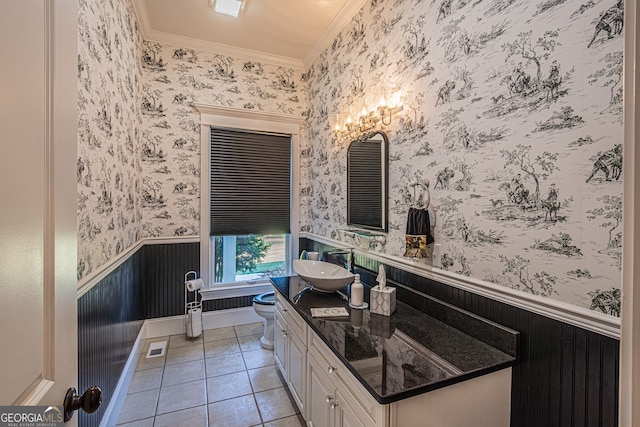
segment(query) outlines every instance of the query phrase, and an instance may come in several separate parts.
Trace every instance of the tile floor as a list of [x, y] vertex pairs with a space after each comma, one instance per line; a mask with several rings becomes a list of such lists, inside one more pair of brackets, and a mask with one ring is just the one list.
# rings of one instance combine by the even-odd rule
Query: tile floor
[[[261, 348], [259, 340], [263, 329], [262, 322], [245, 325], [208, 330], [197, 340], [192, 341], [183, 334], [151, 339], [146, 341], [119, 417], [117, 425], [123, 427], [173, 427], [188, 426], [223, 427], [300, 427], [305, 425], [297, 407], [293, 401], [275, 364], [272, 351]], [[168, 340], [168, 347], [164, 357], [146, 358], [146, 353], [151, 342]]]

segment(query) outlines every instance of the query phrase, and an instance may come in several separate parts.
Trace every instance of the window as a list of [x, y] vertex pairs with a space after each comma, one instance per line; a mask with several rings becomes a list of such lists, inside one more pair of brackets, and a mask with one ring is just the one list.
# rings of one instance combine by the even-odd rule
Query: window
[[[292, 274], [291, 260], [298, 251], [299, 186], [297, 172], [299, 165], [299, 139], [300, 127], [305, 121], [305, 117], [254, 110], [233, 109], [204, 104], [194, 103], [200, 113], [201, 135], [201, 179], [200, 274], [205, 282], [205, 288], [201, 292], [204, 299], [214, 299], [257, 294], [274, 289], [269, 283], [254, 283], [256, 276], [261, 277], [268, 269], [273, 272], [277, 255], [284, 263], [285, 275]], [[212, 129], [286, 137], [289, 154], [289, 166], [279, 170], [286, 172], [288, 187], [288, 229], [280, 230], [269, 229], [260, 231], [226, 230], [212, 234], [211, 195], [212, 184], [211, 179]], [[238, 266], [236, 262], [239, 252], [242, 254], [242, 237], [247, 235], [260, 236], [267, 244], [271, 244], [266, 254], [255, 266], [255, 270], [246, 269], [245, 264]], [[256, 208], [256, 202], [262, 198], [263, 194], [257, 194], [244, 199], [251, 202], [246, 210], [256, 213], [264, 208]], [[248, 167], [250, 163], [243, 158], [238, 163], [241, 167], [241, 182], [250, 174]], [[217, 261], [222, 269], [223, 279], [216, 284], [215, 265]], [[236, 280], [224, 280], [225, 264], [227, 268], [227, 278]], [[262, 146], [261, 155], [269, 146]]]
[[210, 261], [211, 273], [210, 284], [249, 283], [276, 276], [283, 276], [287, 273], [288, 248], [290, 240], [291, 218], [291, 135], [248, 131], [212, 127], [210, 147]]

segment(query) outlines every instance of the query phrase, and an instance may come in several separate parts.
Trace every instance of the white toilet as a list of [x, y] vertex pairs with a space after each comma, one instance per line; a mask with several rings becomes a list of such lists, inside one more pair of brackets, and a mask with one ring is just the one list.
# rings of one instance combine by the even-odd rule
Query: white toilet
[[253, 307], [256, 313], [261, 317], [265, 319], [264, 324], [264, 333], [260, 340], [262, 347], [266, 349], [273, 349], [274, 345], [273, 341], [274, 337], [274, 322], [275, 300], [275, 291], [271, 291], [254, 297], [253, 302]]

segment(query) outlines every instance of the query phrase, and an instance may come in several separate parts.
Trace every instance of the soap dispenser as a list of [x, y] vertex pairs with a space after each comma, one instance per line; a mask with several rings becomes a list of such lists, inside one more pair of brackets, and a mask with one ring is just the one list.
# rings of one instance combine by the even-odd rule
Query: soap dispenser
[[351, 287], [351, 299], [349, 305], [353, 308], [364, 308], [364, 289], [362, 284], [360, 280], [360, 275], [355, 273], [355, 279]]

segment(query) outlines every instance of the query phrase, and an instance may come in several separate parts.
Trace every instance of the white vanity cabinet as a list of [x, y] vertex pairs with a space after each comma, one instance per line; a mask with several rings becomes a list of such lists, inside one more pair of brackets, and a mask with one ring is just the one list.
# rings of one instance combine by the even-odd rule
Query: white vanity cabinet
[[306, 407], [307, 351], [306, 344], [308, 327], [305, 322], [283, 298], [276, 293], [274, 328], [274, 358], [303, 417], [305, 417]]
[[305, 418], [309, 427], [325, 427], [334, 425], [334, 420], [333, 413], [336, 406], [331, 407], [330, 404], [334, 401], [336, 390], [323, 368], [311, 355], [308, 359], [308, 386], [307, 390], [308, 410]]
[[281, 294], [276, 293], [274, 355], [277, 365], [286, 380], [289, 389], [309, 427], [475, 427], [479, 426], [506, 427], [510, 425], [511, 368], [506, 368], [387, 404], [380, 404], [373, 396]]
[[342, 426], [365, 427], [384, 426], [385, 412], [388, 405], [379, 405], [373, 398], [357, 381], [344, 365], [306, 324], [306, 323], [282, 296], [276, 293], [274, 336], [274, 357], [277, 365], [286, 381], [290, 391], [308, 425], [316, 427]]
[[369, 425], [358, 416], [352, 405], [357, 404], [356, 400], [350, 393], [345, 394], [339, 390], [344, 388], [336, 386], [335, 379], [325, 372], [326, 368], [311, 355], [309, 355], [308, 374], [308, 383], [307, 396], [308, 400], [307, 423], [308, 427], [369, 427]]
[[309, 363], [307, 371], [309, 382], [307, 389], [308, 408], [307, 413], [307, 426], [312, 427], [369, 427], [385, 425], [384, 410], [387, 406], [377, 405], [375, 413], [368, 414], [360, 402], [335, 373], [325, 362], [318, 362], [310, 350], [308, 359]]
[[[308, 338], [308, 354], [309, 366], [308, 379], [309, 425], [318, 426], [346, 426], [381, 427], [386, 426], [387, 414], [390, 405], [380, 405], [362, 385], [357, 381], [353, 375], [320, 338], [316, 333], [310, 331]], [[333, 422], [328, 424], [312, 423], [313, 409], [322, 402], [324, 396], [324, 405], [329, 407], [329, 419]], [[313, 394], [316, 389], [330, 391], [325, 396]]]

